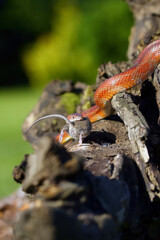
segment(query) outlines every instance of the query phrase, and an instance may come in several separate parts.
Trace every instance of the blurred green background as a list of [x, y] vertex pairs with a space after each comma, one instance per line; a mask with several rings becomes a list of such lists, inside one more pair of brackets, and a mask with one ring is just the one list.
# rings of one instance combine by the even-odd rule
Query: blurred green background
[[28, 0], [24, 1], [20, 0], [0, 0], [0, 94], [0, 107], [1, 111], [0, 126], [0, 181], [1, 185], [0, 190], [0, 197], [6, 196], [17, 188], [18, 184], [14, 183], [12, 176], [12, 171], [15, 165], [19, 164], [23, 158], [24, 154], [32, 152], [31, 146], [22, 139], [21, 128], [23, 122], [26, 116], [35, 104], [39, 97], [43, 87], [50, 81], [56, 79], [70, 79], [74, 81], [82, 81], [91, 84], [95, 82], [98, 66], [102, 63], [110, 60], [114, 62], [126, 59], [126, 52], [128, 45], [128, 38], [130, 33], [130, 29], [133, 24], [133, 17], [127, 4], [122, 0], [58, 0]]

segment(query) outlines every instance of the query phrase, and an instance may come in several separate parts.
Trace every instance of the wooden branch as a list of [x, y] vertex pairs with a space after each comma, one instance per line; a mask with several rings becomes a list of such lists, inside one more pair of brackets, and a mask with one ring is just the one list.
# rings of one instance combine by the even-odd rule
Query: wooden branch
[[141, 157], [145, 163], [149, 161], [149, 156], [147, 148], [145, 144], [145, 140], [149, 132], [149, 127], [145, 119], [141, 113], [138, 109], [138, 108], [133, 102], [129, 94], [128, 94], [124, 92], [115, 95], [112, 100], [112, 105], [113, 107], [124, 122], [126, 126], [128, 131], [128, 135], [131, 142], [132, 149], [134, 153], [135, 154], [140, 153]]
[[152, 200], [154, 196], [152, 192], [152, 185], [147, 177], [146, 172], [147, 163], [149, 162], [149, 155], [147, 147], [145, 143], [145, 138], [146, 140], [149, 132], [149, 127], [145, 119], [139, 110], [136, 104], [134, 104], [132, 100], [130, 95], [124, 92], [123, 93], [119, 93], [117, 94], [113, 97], [111, 102], [113, 107], [116, 111], [117, 113], [124, 122], [128, 131], [129, 141], [130, 139], [132, 150], [135, 156], [135, 160], [142, 174], [146, 187], [148, 194]]

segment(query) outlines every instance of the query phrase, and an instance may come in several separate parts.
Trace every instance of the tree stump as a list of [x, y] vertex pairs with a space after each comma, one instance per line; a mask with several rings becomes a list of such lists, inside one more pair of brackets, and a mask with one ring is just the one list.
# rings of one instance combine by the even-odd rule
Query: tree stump
[[[13, 175], [15, 180], [22, 184], [22, 189], [29, 197], [22, 201], [19, 207], [11, 200], [8, 206], [5, 201], [1, 207], [1, 211], [9, 206], [14, 206], [17, 218], [9, 226], [16, 222], [14, 229], [16, 240], [30, 239], [49, 240], [81, 239], [102, 240], [135, 239], [139, 240], [148, 239], [159, 240], [160, 213], [160, 137], [160, 77], [159, 72], [160, 66], [158, 66], [151, 77], [142, 85], [131, 89], [126, 92], [117, 94], [112, 98], [111, 103], [113, 114], [108, 118], [92, 124], [92, 133], [84, 140], [91, 145], [85, 149], [75, 148], [75, 141], [68, 142], [64, 147], [55, 141], [55, 136], [62, 128], [63, 122], [48, 119], [34, 127], [25, 138], [30, 142], [34, 149], [34, 154], [26, 155], [22, 163], [14, 169]], [[98, 86], [104, 80], [129, 68], [144, 46], [152, 40], [159, 38], [160, 20], [160, 7], [159, 0], [144, 1], [128, 0], [135, 18], [135, 25], [132, 30], [128, 52], [129, 61], [112, 64], [111, 62], [103, 64], [99, 67], [96, 85]], [[67, 111], [61, 101], [62, 95], [67, 92], [75, 94], [81, 94], [80, 102], [77, 106], [77, 112], [81, 112], [88, 103], [93, 104], [93, 94], [95, 86], [90, 87], [80, 83], [53, 81], [47, 86], [42, 94], [38, 103], [26, 119], [23, 126], [23, 132], [38, 118], [51, 113], [59, 113], [67, 116]], [[15, 218], [15, 213], [11, 215], [11, 219]], [[12, 232], [10, 239], [14, 238]]]

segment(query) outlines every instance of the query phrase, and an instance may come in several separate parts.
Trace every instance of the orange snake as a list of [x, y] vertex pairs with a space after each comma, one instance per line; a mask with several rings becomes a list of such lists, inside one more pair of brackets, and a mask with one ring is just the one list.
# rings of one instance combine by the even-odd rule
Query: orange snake
[[[160, 40], [157, 40], [150, 44], [146, 47], [144, 49], [139, 56], [132, 67], [129, 69], [110, 78], [106, 80], [99, 86], [95, 92], [94, 98], [95, 102], [96, 105], [95, 105], [89, 109], [80, 114], [84, 117], [88, 117], [91, 122], [94, 122], [109, 116], [111, 111], [107, 111], [107, 104], [116, 93], [124, 91], [144, 82], [153, 72], [156, 67], [160, 61]], [[68, 132], [65, 132], [63, 136], [62, 143], [64, 143], [72, 137], [66, 133]], [[59, 140], [59, 134], [55, 139]], [[70, 119], [70, 115], [66, 118]]]

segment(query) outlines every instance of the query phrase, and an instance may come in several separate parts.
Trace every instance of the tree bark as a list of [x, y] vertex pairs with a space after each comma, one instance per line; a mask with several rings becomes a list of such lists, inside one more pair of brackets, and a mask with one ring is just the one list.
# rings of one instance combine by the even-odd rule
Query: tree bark
[[[22, 184], [23, 191], [30, 195], [30, 199], [24, 200], [24, 204], [20, 203], [20, 209], [15, 204], [15, 200], [10, 202], [9, 206], [16, 206], [16, 218], [9, 226], [15, 225], [15, 240], [31, 239], [62, 240], [68, 239], [99, 240], [105, 239], [116, 240], [121, 239], [126, 240], [135, 239], [139, 240], [148, 239], [151, 235], [153, 240], [159, 239], [160, 207], [160, 128], [159, 124], [160, 120], [160, 66], [158, 66], [151, 77], [141, 86], [136, 87], [124, 93], [116, 94], [111, 101], [114, 114], [108, 118], [92, 124], [92, 133], [83, 141], [87, 144], [82, 148], [74, 141], [70, 142], [63, 146], [55, 142], [56, 131], [63, 129], [63, 123], [46, 119], [42, 124], [36, 125], [32, 131], [25, 137], [34, 148], [34, 153], [25, 156], [24, 161], [14, 169], [13, 175], [15, 180]], [[144, 46], [152, 40], [159, 38], [160, 20], [160, 5], [159, 0], [126, 0], [134, 14], [135, 22], [131, 32], [128, 54], [129, 61], [112, 64], [111, 62], [103, 64], [99, 67], [96, 86], [108, 78], [129, 68]], [[77, 112], [81, 112], [88, 103], [93, 104], [93, 92], [95, 86], [89, 87], [80, 83], [75, 84], [71, 82], [52, 81], [45, 89], [38, 103], [26, 119], [23, 125], [23, 134], [34, 120], [47, 114], [56, 113], [67, 115], [66, 107], [61, 104], [62, 95], [67, 92], [76, 93], [84, 93], [77, 108]], [[3, 222], [5, 218], [5, 213], [9, 208], [6, 201], [1, 207], [4, 211], [2, 217]], [[15, 219], [15, 213], [12, 212], [10, 219]], [[19, 198], [17, 195], [17, 204]]]

